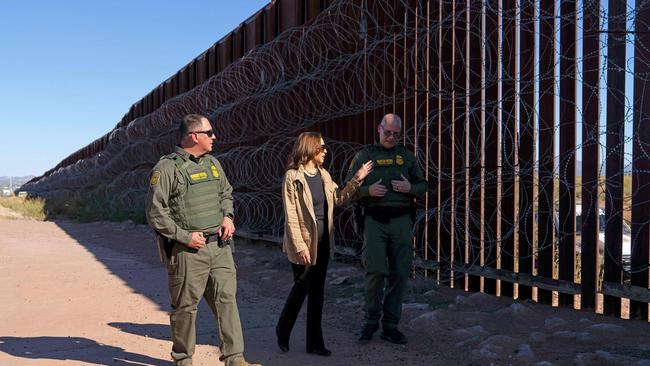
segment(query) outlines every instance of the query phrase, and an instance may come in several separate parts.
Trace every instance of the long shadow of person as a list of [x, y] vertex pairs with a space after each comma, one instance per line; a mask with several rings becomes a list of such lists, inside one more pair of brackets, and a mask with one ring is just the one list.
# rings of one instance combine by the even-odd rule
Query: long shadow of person
[[0, 350], [15, 357], [31, 359], [75, 360], [93, 364], [98, 364], [132, 366], [134, 363], [142, 365], [159, 365], [170, 364], [169, 360], [163, 360], [125, 351], [123, 348], [102, 344], [91, 339], [78, 337], [6, 337], [0, 337]]
[[[142, 324], [123, 322], [112, 322], [107, 324], [123, 332], [161, 340], [171, 341], [171, 332], [169, 324]], [[213, 345], [218, 345], [218, 335], [213, 329], [215, 324], [197, 319], [197, 335], [196, 344]]]
[[170, 326], [167, 324], [141, 324], [125, 322], [112, 322], [107, 325], [126, 333], [167, 341], [171, 339], [171, 335]]

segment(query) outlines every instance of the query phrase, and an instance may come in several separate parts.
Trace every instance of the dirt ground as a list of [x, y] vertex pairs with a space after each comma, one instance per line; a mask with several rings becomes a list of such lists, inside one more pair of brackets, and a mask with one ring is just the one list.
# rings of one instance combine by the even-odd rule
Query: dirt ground
[[2, 206], [0, 206], [0, 220], [7, 219], [23, 219], [22, 215], [16, 212]]
[[[361, 324], [363, 271], [355, 265], [333, 262], [329, 270], [324, 319], [326, 344], [334, 352], [330, 358], [307, 354], [304, 349], [305, 322], [303, 310], [292, 335], [290, 352], [282, 354], [275, 344], [274, 326], [291, 284], [291, 272], [286, 258], [276, 245], [239, 239], [235, 251], [239, 282], [238, 299], [246, 343], [246, 358], [267, 365], [645, 365], [650, 365], [650, 326], [645, 322], [616, 319], [600, 315], [471, 293], [436, 286], [432, 281], [414, 280], [405, 304], [402, 329], [411, 341], [406, 345], [395, 345], [377, 338], [365, 345], [358, 345], [355, 334]], [[165, 268], [159, 263], [149, 228], [140, 224], [103, 222], [84, 224], [63, 221], [45, 222], [25, 220], [0, 209], [0, 304], [0, 365], [171, 365], [168, 314], [169, 308]], [[219, 365], [218, 334], [209, 308], [202, 302], [197, 323], [198, 342], [195, 365]]]

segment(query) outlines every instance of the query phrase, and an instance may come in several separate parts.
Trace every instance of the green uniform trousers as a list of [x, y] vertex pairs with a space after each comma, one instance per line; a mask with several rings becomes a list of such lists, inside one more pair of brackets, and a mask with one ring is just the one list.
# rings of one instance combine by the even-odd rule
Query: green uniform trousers
[[365, 320], [367, 324], [379, 324], [380, 318], [383, 329], [396, 328], [401, 318], [402, 302], [408, 286], [408, 281], [411, 271], [413, 254], [411, 229], [412, 221], [410, 213], [391, 218], [384, 218], [379, 221], [371, 216], [365, 216], [363, 263], [366, 270], [365, 283]]
[[169, 288], [173, 310], [170, 315], [173, 346], [171, 354], [175, 362], [182, 365], [184, 360], [190, 360], [195, 351], [196, 335], [195, 323], [198, 305], [203, 296], [216, 317], [221, 343], [221, 361], [234, 357], [238, 357], [244, 352], [244, 345], [241, 324], [236, 299], [236, 270], [230, 246], [219, 247], [216, 242], [210, 242], [197, 251], [180, 244], [175, 244], [168, 266]]

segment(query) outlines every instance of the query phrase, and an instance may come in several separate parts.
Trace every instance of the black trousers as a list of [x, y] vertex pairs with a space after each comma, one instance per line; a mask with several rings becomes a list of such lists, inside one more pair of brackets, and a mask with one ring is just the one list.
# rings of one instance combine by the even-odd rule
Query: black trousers
[[306, 340], [306, 349], [316, 349], [324, 347], [324, 342], [322, 330], [322, 314], [324, 298], [324, 287], [329, 259], [329, 240], [326, 233], [323, 239], [319, 242], [318, 247], [317, 261], [315, 265], [309, 266], [299, 265], [291, 263], [294, 276], [294, 283], [290, 292], [287, 298], [276, 328], [280, 340], [288, 342], [292, 330], [305, 298], [308, 297], [307, 311]]

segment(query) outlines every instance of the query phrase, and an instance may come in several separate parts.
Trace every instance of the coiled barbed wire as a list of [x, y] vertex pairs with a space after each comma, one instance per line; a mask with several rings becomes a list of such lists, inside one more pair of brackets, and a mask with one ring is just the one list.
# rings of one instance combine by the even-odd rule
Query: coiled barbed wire
[[[437, 251], [437, 243], [426, 242], [422, 227], [427, 225], [460, 238], [452, 252], [463, 253], [459, 245], [482, 248], [487, 266], [495, 266], [499, 259], [490, 253], [517, 256], [500, 243], [513, 239], [518, 247], [529, 247], [530, 259], [543, 249], [558, 250], [558, 235], [579, 235], [580, 227], [573, 233], [560, 233], [563, 222], [574, 218], [558, 217], [557, 196], [537, 193], [528, 206], [517, 205], [513, 222], [502, 221], [496, 231], [484, 222], [502, 219], [500, 196], [515, 194], [515, 185], [502, 185], [504, 177], [532, 177], [541, 190], [548, 193], [547, 184], [572, 189], [574, 184], [561, 178], [574, 174], [564, 162], [576, 159], [585, 146], [600, 146], [601, 158], [598, 176], [605, 176], [605, 162], [611, 154], [622, 154], [627, 167], [641, 160], [650, 160], [648, 142], [636, 131], [630, 131], [631, 111], [622, 117], [629, 122], [614, 136], [609, 132], [604, 118], [608, 96], [628, 107], [641, 96], [608, 87], [607, 73], [613, 66], [600, 61], [599, 108], [601, 119], [597, 130], [571, 151], [542, 156], [534, 151], [535, 162], [518, 163], [521, 126], [520, 115], [525, 113], [538, 122], [545, 105], [539, 105], [540, 83], [552, 80], [557, 92], [560, 79], [574, 76], [560, 74], [560, 62], [568, 57], [555, 47], [553, 73], [541, 73], [539, 55], [533, 60], [523, 60], [519, 45], [502, 36], [505, 24], [521, 27], [523, 21], [554, 26], [557, 33], [549, 37], [537, 32], [539, 51], [558, 43], [560, 25], [571, 18], [577, 20], [576, 43], [582, 44], [584, 13], [598, 12], [602, 29], [587, 30], [601, 33], [599, 55], [606, 61], [609, 40], [619, 32], [624, 43], [634, 45], [634, 29], [642, 29], [636, 15], [649, 6], [648, 0], [638, 1], [617, 19], [593, 1], [584, 1], [576, 12], [547, 14], [535, 2], [534, 19], [523, 19], [522, 5], [508, 11], [498, 7], [498, 2], [470, 2], [464, 8], [451, 1], [421, 2], [414, 8], [404, 1], [362, 1], [341, 0], [335, 1], [312, 22], [286, 31], [267, 44], [257, 47], [197, 87], [164, 103], [160, 108], [113, 131], [104, 150], [22, 187], [33, 194], [52, 198], [79, 197], [101, 185], [115, 200], [128, 207], [142, 207], [151, 167], [176, 144], [177, 121], [188, 113], [201, 113], [211, 117], [217, 137], [216, 151], [234, 188], [237, 224], [248, 231], [280, 235], [284, 226], [280, 189], [288, 154], [298, 133], [313, 128], [331, 132], [325, 135], [329, 150], [327, 166], [337, 182], [342, 185], [351, 159], [364, 141], [351, 141], [350, 131], [369, 129], [363, 122], [368, 117], [371, 133], [381, 117], [378, 111], [413, 112], [405, 121], [404, 143], [415, 151], [421, 169], [429, 173], [429, 197], [438, 197], [440, 185], [464, 181], [464, 197], [457, 194], [419, 203], [414, 231], [418, 256]], [[480, 85], [465, 89], [467, 79], [458, 79], [452, 69], [441, 64], [455, 48], [467, 45], [478, 36], [483, 56], [458, 51], [453, 62], [467, 64], [465, 78], [479, 77]], [[361, 241], [352, 229], [352, 211], [350, 206], [337, 210], [336, 233], [340, 245], [358, 249]], [[556, 218], [547, 238], [531, 234], [532, 242], [521, 242], [519, 234], [532, 218], [535, 232], [540, 207], [550, 207]], [[534, 79], [527, 81], [503, 67], [504, 49], [516, 49], [520, 67], [534, 67]], [[467, 146], [443, 146], [455, 142], [455, 123], [444, 119], [465, 120], [465, 130], [482, 131], [478, 141], [466, 137]], [[469, 201], [488, 192], [499, 192], [499, 197], [482, 197], [496, 202], [497, 211], [479, 212], [469, 209]], [[486, 166], [486, 140], [498, 136], [500, 154], [496, 171]], [[478, 105], [466, 103], [487, 90], [507, 82], [516, 83], [495, 99], [485, 98]], [[648, 76], [634, 71], [634, 54], [626, 54], [624, 68], [619, 70], [625, 77], [648, 84]], [[555, 106], [568, 101], [577, 112], [577, 130], [582, 128], [581, 98], [569, 101], [555, 92]], [[631, 201], [631, 191], [625, 191], [622, 215], [627, 221], [634, 205], [646, 207], [650, 203]], [[556, 139], [560, 132], [559, 113], [551, 129], [534, 122], [535, 135], [552, 132]], [[452, 49], [442, 49], [451, 31], [464, 32], [464, 44], [451, 44]], [[576, 54], [576, 83], [581, 84], [586, 71], [579, 66], [592, 54]], [[471, 20], [477, 13], [500, 26], [476, 28]], [[445, 250], [428, 257], [448, 262], [465, 260]], [[441, 163], [440, 151], [466, 164], [461, 169]], [[554, 167], [554, 179], [540, 178], [539, 167], [548, 162]], [[601, 207], [608, 198], [605, 180], [600, 180]], [[500, 125], [503, 118], [516, 120], [515, 131]], [[522, 95], [535, 93], [535, 104], [522, 103]], [[599, 243], [600, 251], [619, 262], [620, 253], [610, 253]], [[608, 133], [617, 139], [619, 146], [606, 146]], [[517, 101], [512, 111], [502, 109], [504, 102]], [[635, 144], [641, 153], [633, 156], [626, 147]], [[497, 120], [496, 130], [485, 122], [488, 116]], [[507, 151], [502, 148], [503, 141], [511, 141], [515, 147]], [[625, 29], [605, 29], [610, 24], [625, 24]], [[650, 218], [635, 218], [638, 224], [648, 226]], [[628, 269], [632, 273], [647, 270], [648, 265]], [[467, 104], [464, 110], [453, 109], [457, 101]], [[479, 176], [466, 174], [477, 166], [481, 172]], [[455, 28], [456, 24], [467, 24], [463, 31]], [[629, 180], [629, 169], [619, 173]], [[648, 128], [645, 116], [639, 128]], [[475, 236], [476, 228], [483, 234]]]

